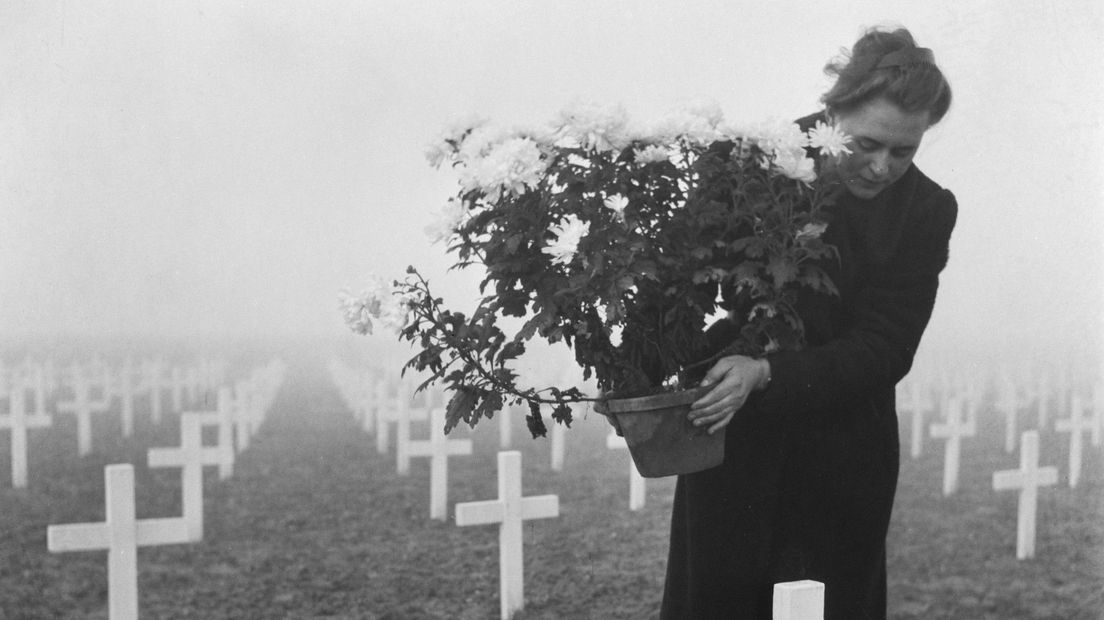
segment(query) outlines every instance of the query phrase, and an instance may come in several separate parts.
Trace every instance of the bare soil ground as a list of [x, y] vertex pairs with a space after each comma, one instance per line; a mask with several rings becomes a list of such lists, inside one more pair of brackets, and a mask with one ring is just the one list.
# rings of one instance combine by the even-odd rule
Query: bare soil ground
[[[467, 527], [429, 519], [429, 460], [416, 458], [407, 477], [396, 474], [394, 453], [378, 454], [373, 438], [361, 432], [322, 368], [293, 365], [265, 423], [227, 481], [218, 481], [213, 467], [205, 475], [205, 539], [200, 543], [139, 550], [140, 611], [144, 619], [479, 619], [499, 617], [497, 529], [493, 526]], [[961, 490], [949, 499], [941, 496], [942, 444], [928, 440], [923, 457], [912, 461], [905, 453], [890, 542], [890, 617], [902, 619], [1104, 619], [1104, 464], [1100, 449], [1086, 445], [1084, 472], [1078, 489], [1066, 487], [1067, 436], [1044, 432], [1042, 464], [1060, 466], [1062, 485], [1041, 491], [1037, 559], [1015, 560], [1016, 493], [991, 491], [993, 471], [1018, 467], [1018, 457], [1002, 453], [1000, 428], [995, 427], [964, 443]], [[530, 440], [520, 417], [514, 422], [513, 447], [523, 452], [525, 495], [559, 494], [561, 517], [527, 522], [525, 529], [526, 608], [518, 620], [577, 618], [655, 618], [661, 593], [673, 479], [649, 480], [646, 507], [628, 511], [628, 454], [605, 449], [606, 422], [594, 414], [569, 429], [564, 472], [551, 471], [548, 440]], [[11, 490], [7, 433], [0, 438], [0, 619], [106, 618], [106, 558], [103, 552], [51, 554], [46, 551], [46, 525], [103, 520], [103, 465], [119, 462], [135, 463], [139, 519], [180, 515], [179, 470], [145, 468], [148, 447], [177, 445], [176, 416], [171, 414], [157, 427], [141, 414], [135, 437], [121, 439], [116, 414], [97, 419], [93, 455], [77, 458], [75, 425], [70, 416], [56, 416], [52, 430], [31, 432], [29, 488]], [[450, 458], [449, 504], [496, 497], [497, 420], [470, 431], [457, 428], [452, 437], [473, 437], [474, 456]], [[428, 425], [415, 423], [413, 437], [428, 436]]]

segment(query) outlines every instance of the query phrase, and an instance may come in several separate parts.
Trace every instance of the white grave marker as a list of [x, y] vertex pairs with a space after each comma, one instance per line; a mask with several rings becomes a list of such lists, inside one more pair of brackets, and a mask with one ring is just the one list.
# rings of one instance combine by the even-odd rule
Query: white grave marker
[[774, 584], [773, 595], [772, 620], [824, 620], [824, 607], [825, 585], [820, 582], [808, 580]]
[[26, 387], [17, 378], [10, 388], [8, 396], [9, 406], [7, 416], [0, 416], [0, 429], [10, 429], [12, 487], [17, 488], [26, 488], [28, 479], [27, 430], [34, 428], [45, 428], [51, 426], [52, 420], [49, 416], [41, 415], [27, 415], [26, 408]]
[[498, 499], [457, 504], [455, 518], [458, 526], [500, 524], [500, 549], [501, 619], [507, 620], [524, 607], [523, 520], [558, 517], [559, 513], [558, 495], [521, 497], [521, 453], [517, 451], [498, 452]]
[[390, 428], [389, 423], [394, 417], [395, 400], [390, 397], [388, 384], [386, 378], [382, 377], [375, 383], [374, 398], [376, 437], [376, 447], [379, 454], [388, 453], [390, 440]]
[[400, 392], [392, 402], [392, 406], [388, 408], [389, 415], [384, 421], [394, 421], [396, 428], [396, 454], [397, 472], [400, 476], [409, 474], [411, 453], [410, 426], [411, 421], [425, 421], [428, 416], [424, 408], [413, 407], [413, 399], [411, 395], [405, 394], [400, 384]]
[[129, 464], [113, 464], [105, 467], [105, 521], [100, 523], [83, 523], [47, 526], [47, 547], [50, 552], [108, 550], [108, 602], [110, 620], [132, 620], [138, 618], [137, 563], [137, 547], [145, 546], [188, 543], [188, 528], [183, 518], [136, 519], [133, 466]]
[[1082, 466], [1082, 435], [1084, 431], [1092, 432], [1095, 422], [1092, 416], [1083, 416], [1084, 403], [1079, 395], [1075, 394], [1070, 397], [1070, 417], [1066, 419], [1059, 419], [1055, 421], [1056, 432], [1070, 432], [1069, 463], [1069, 488], [1075, 488], [1079, 482]]
[[154, 424], [160, 424], [162, 413], [163, 364], [162, 360], [158, 359], [145, 362], [144, 371], [144, 388], [149, 391], [149, 395], [151, 408], [151, 418]]
[[501, 449], [507, 449], [511, 447], [512, 443], [512, 408], [508, 407], [504, 407], [498, 412], [499, 420], [499, 440]]
[[72, 383], [73, 401], [55, 403], [58, 412], [75, 414], [77, 420], [78, 440], [78, 455], [83, 456], [90, 454], [92, 447], [91, 414], [103, 412], [108, 409], [108, 404], [104, 401], [95, 402], [91, 400], [91, 383], [80, 368], [74, 364]]
[[437, 406], [431, 413], [430, 440], [410, 441], [408, 447], [408, 454], [412, 457], [429, 457], [431, 461], [430, 490], [430, 518], [442, 520], [447, 519], [447, 508], [448, 456], [472, 454], [472, 441], [468, 439], [450, 440], [444, 433], [446, 409]]
[[232, 476], [235, 458], [235, 454], [232, 425], [232, 398], [229, 386], [224, 386], [218, 389], [217, 404], [217, 410], [208, 412], [195, 412], [202, 426], [217, 426], [218, 430], [217, 439], [217, 449], [221, 457], [218, 462], [219, 476], [220, 480], [225, 480]]
[[49, 417], [47, 411], [47, 390], [49, 383], [49, 379], [45, 364], [34, 364], [31, 371], [31, 387], [33, 388], [35, 396], [35, 409], [34, 414], [36, 417], [45, 418]]
[[235, 383], [232, 393], [230, 408], [232, 412], [231, 416], [232, 424], [235, 430], [234, 434], [236, 439], [236, 452], [240, 453], [248, 449], [253, 431], [254, 422], [253, 397], [251, 382], [244, 380], [240, 380]]
[[1041, 370], [1036, 373], [1036, 380], [1035, 392], [1038, 420], [1038, 429], [1043, 430], [1048, 429], [1049, 403], [1051, 388], [1049, 375]]
[[965, 437], [972, 437], [976, 435], [976, 427], [975, 420], [964, 421], [964, 407], [961, 399], [953, 397], [946, 400], [945, 409], [945, 421], [939, 424], [933, 424], [930, 428], [931, 437], [947, 439], [945, 450], [943, 486], [943, 495], [948, 496], [957, 491], [960, 466], [961, 440]]
[[924, 415], [932, 406], [932, 400], [926, 384], [916, 377], [907, 382], [904, 390], [904, 399], [900, 402], [899, 410], [911, 412], [911, 418], [910, 431], [911, 435], [910, 444], [910, 456], [915, 459], [921, 455], [924, 424]]
[[1016, 383], [1010, 378], [1006, 376], [1001, 380], [999, 393], [995, 405], [996, 409], [1005, 415], [1005, 437], [1004, 448], [1006, 453], [1011, 453], [1015, 450], [1020, 402], [1017, 393]]
[[132, 437], [134, 430], [134, 404], [135, 392], [132, 360], [127, 358], [118, 372], [114, 387], [116, 394], [120, 397], [121, 411], [122, 433], [124, 437]]
[[[629, 502], [630, 510], [635, 511], [640, 510], [645, 505], [646, 489], [646, 484], [645, 479], [639, 472], [630, 456], [628, 460], [629, 464], [630, 488], [630, 498]], [[627, 443], [624, 437], [618, 436], [612, 428], [606, 439], [606, 447], [609, 449], [628, 449]]]
[[1035, 557], [1036, 522], [1039, 487], [1057, 484], [1058, 474], [1056, 467], [1038, 468], [1039, 450], [1039, 438], [1038, 431], [1027, 431], [1022, 434], [1020, 461], [1020, 469], [995, 472], [993, 478], [993, 490], [1019, 490], [1017, 529], [1017, 560]]
[[219, 447], [202, 447], [202, 423], [200, 414], [185, 412], [180, 416], [181, 434], [181, 444], [179, 448], [153, 448], [148, 451], [148, 464], [150, 468], [181, 467], [182, 508], [183, 518], [188, 526], [189, 540], [193, 542], [201, 541], [203, 537], [203, 465], [220, 465], [224, 456]]
[[565, 442], [565, 430], [564, 425], [552, 420], [551, 436], [550, 443], [551, 459], [550, 468], [554, 471], [562, 471], [564, 464]]

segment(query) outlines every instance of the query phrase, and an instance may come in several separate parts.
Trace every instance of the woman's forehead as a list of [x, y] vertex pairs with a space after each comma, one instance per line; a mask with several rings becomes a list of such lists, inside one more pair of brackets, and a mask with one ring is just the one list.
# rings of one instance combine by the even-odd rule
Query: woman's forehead
[[929, 120], [930, 116], [927, 111], [915, 112], [906, 112], [894, 104], [882, 99], [876, 99], [848, 112], [838, 115], [838, 120], [841, 130], [855, 138], [863, 138], [873, 140], [891, 146], [913, 146], [918, 145], [930, 124]]

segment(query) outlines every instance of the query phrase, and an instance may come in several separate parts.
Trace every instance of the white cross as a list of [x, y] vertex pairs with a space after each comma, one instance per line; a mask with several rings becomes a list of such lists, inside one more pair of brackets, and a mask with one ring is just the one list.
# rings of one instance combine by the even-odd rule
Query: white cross
[[501, 449], [508, 449], [512, 444], [512, 407], [503, 407], [497, 414], [499, 417], [499, 441]]
[[48, 417], [46, 405], [48, 381], [49, 381], [45, 365], [41, 364], [32, 364], [30, 371], [31, 377], [30, 384], [34, 391], [35, 395], [35, 410], [34, 415], [45, 418]]
[[367, 376], [364, 381], [359, 381], [354, 378], [350, 381], [351, 385], [347, 388], [350, 394], [351, 404], [361, 423], [362, 430], [370, 435], [375, 432], [376, 409], [379, 403], [375, 397], [377, 383], [372, 377], [371, 373], [366, 371]]
[[26, 488], [28, 479], [27, 434], [28, 429], [37, 428], [45, 428], [52, 425], [52, 420], [49, 416], [41, 415], [28, 415], [26, 411], [26, 387], [17, 378], [11, 386], [8, 396], [9, 405], [7, 416], [0, 416], [0, 429], [10, 429], [12, 482], [13, 488]]
[[235, 430], [236, 444], [236, 449], [238, 453], [248, 449], [253, 431], [254, 422], [253, 397], [250, 381], [246, 380], [239, 380], [235, 384], [231, 401], [232, 421]]
[[50, 552], [108, 550], [108, 576], [109, 620], [137, 619], [138, 615], [137, 568], [137, 547], [185, 543], [189, 541], [187, 525], [183, 518], [136, 519], [133, 466], [129, 464], [113, 464], [105, 467], [105, 521], [98, 523], [83, 523], [47, 526], [47, 547]]
[[1086, 431], [1092, 432], [1097, 423], [1093, 416], [1081, 416], [1085, 404], [1079, 395], [1073, 394], [1070, 399], [1070, 418], [1056, 420], [1055, 425], [1057, 432], [1070, 432], [1069, 463], [1069, 488], [1075, 488], [1079, 481], [1082, 467], [1082, 434]]
[[410, 422], [415, 421], [425, 421], [428, 416], [424, 409], [412, 407], [413, 400], [412, 389], [404, 383], [399, 383], [398, 392], [394, 398], [386, 402], [380, 412], [379, 429], [380, 434], [386, 433], [387, 422], [395, 422], [397, 471], [399, 475], [408, 475], [410, 466]]
[[773, 590], [772, 620], [824, 620], [824, 607], [825, 585], [820, 582], [809, 580], [802, 580], [775, 584]]
[[379, 377], [374, 385], [373, 396], [375, 415], [374, 415], [376, 430], [376, 446], [378, 454], [385, 454], [389, 449], [390, 427], [388, 423], [394, 416], [394, 401], [389, 395], [389, 385], [386, 377]]
[[993, 490], [1019, 490], [1017, 529], [1017, 560], [1035, 557], [1036, 522], [1038, 497], [1038, 488], [1042, 486], [1050, 486], [1057, 483], [1058, 473], [1055, 467], [1038, 468], [1039, 450], [1039, 438], [1038, 431], [1027, 431], [1022, 434], [1020, 469], [995, 472], [993, 478]]
[[[640, 510], [645, 505], [646, 489], [646, 484], [645, 479], [639, 472], [631, 457], [628, 460], [629, 465], [630, 487], [630, 495], [629, 506], [632, 511]], [[628, 449], [628, 445], [624, 437], [618, 436], [612, 428], [606, 439], [606, 447], [609, 449]]]
[[971, 419], [967, 421], [963, 420], [964, 408], [961, 399], [954, 397], [947, 399], [945, 406], [945, 419], [943, 423], [933, 424], [930, 428], [931, 437], [947, 439], [944, 462], [943, 495], [948, 496], [957, 491], [960, 465], [961, 441], [963, 437], [974, 437], [976, 433], [976, 419]]
[[558, 517], [559, 513], [559, 501], [556, 495], [521, 497], [521, 453], [517, 451], [498, 452], [498, 499], [457, 504], [455, 518], [457, 526], [467, 526], [489, 524], [500, 524], [500, 585], [501, 619], [507, 620], [524, 607], [523, 520]]
[[117, 371], [115, 382], [113, 380], [113, 391], [120, 397], [121, 405], [121, 411], [122, 433], [124, 437], [132, 437], [134, 430], [134, 399], [135, 395], [133, 361], [128, 357]]
[[72, 382], [73, 401], [55, 403], [58, 412], [72, 413], [76, 416], [78, 435], [78, 452], [81, 457], [90, 453], [92, 449], [91, 414], [106, 411], [108, 407], [105, 401], [93, 402], [90, 397], [91, 383], [79, 367], [74, 366]]
[[1020, 400], [1017, 395], [1016, 383], [1006, 375], [1001, 381], [1001, 388], [995, 404], [996, 409], [1004, 413], [1005, 417], [1005, 440], [1004, 447], [1006, 453], [1012, 453], [1015, 449], [1018, 421], [1018, 414], [1020, 406]]
[[907, 411], [911, 413], [911, 421], [910, 430], [911, 434], [910, 449], [910, 454], [913, 459], [920, 457], [922, 449], [924, 413], [932, 407], [931, 397], [927, 385], [917, 378], [913, 378], [906, 382], [903, 392], [904, 396], [899, 407], [899, 411]]
[[381, 384], [378, 388], [378, 406], [375, 417], [375, 447], [381, 454], [387, 452], [390, 437], [391, 423], [395, 423], [395, 462], [400, 475], [410, 474], [411, 460], [406, 448], [410, 447], [411, 433], [411, 421], [422, 421], [428, 417], [425, 409], [412, 407], [414, 389], [401, 381], [396, 383], [394, 396], [389, 395], [389, 386]]
[[218, 430], [217, 439], [217, 448], [221, 457], [218, 463], [220, 480], [225, 480], [232, 476], [235, 458], [235, 454], [232, 425], [233, 405], [229, 386], [223, 386], [218, 391], [216, 411], [200, 412], [195, 412], [202, 426], [217, 426]]
[[163, 362], [159, 359], [155, 359], [144, 364], [144, 371], [143, 375], [144, 381], [143, 386], [149, 393], [151, 408], [151, 418], [154, 424], [160, 424], [162, 413], [162, 396], [161, 392], [163, 387]]
[[447, 507], [448, 455], [472, 455], [472, 441], [468, 439], [449, 440], [444, 433], [446, 409], [437, 406], [431, 413], [431, 421], [430, 436], [429, 440], [409, 441], [408, 454], [412, 457], [429, 457], [431, 461], [430, 484], [430, 518], [442, 520], [447, 519]]
[[181, 445], [177, 448], [153, 448], [148, 451], [148, 464], [150, 468], [181, 467], [182, 509], [183, 519], [188, 523], [189, 541], [197, 542], [203, 539], [203, 465], [219, 465], [223, 457], [221, 450], [217, 447], [202, 447], [202, 423], [200, 414], [185, 412], [180, 415], [181, 437]]
[[565, 425], [552, 420], [550, 447], [550, 456], [551, 460], [550, 467], [552, 471], [562, 471], [564, 465], [565, 443]]
[[1050, 379], [1047, 373], [1039, 370], [1036, 376], [1037, 380], [1035, 388], [1035, 394], [1037, 407], [1038, 421], [1038, 427], [1040, 430], [1048, 428], [1047, 422], [1049, 413], [1049, 408], [1048, 404], [1050, 396]]

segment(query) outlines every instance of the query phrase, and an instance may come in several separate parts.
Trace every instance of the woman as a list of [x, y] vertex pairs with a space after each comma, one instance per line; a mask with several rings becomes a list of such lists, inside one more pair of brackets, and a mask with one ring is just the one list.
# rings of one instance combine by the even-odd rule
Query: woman
[[[851, 139], [852, 154], [820, 165], [838, 172], [846, 188], [830, 211], [825, 240], [838, 248], [839, 260], [824, 265], [840, 292], [838, 298], [808, 292], [798, 301], [809, 345], [802, 351], [772, 353], [759, 360], [735, 355], [718, 360], [702, 382], [716, 387], [694, 404], [689, 415], [695, 423], [726, 434], [726, 460], [720, 467], [678, 478], [674, 503], [670, 551], [662, 614], [663, 619], [770, 618], [772, 584], [809, 578], [826, 583], [826, 619], [850, 620], [886, 617], [885, 544], [897, 479], [899, 450], [894, 385], [907, 373], [932, 310], [958, 208], [954, 196], [923, 175], [911, 162], [926, 130], [943, 118], [952, 94], [929, 49], [919, 48], [907, 30], [869, 31], [856, 42], [849, 57], [825, 67], [838, 80], [822, 98], [826, 111], [798, 121], [806, 129], [818, 119], [836, 123]], [[710, 337], [721, 347], [739, 330], [732, 318], [745, 315], [734, 307], [729, 320], [710, 328]]]

